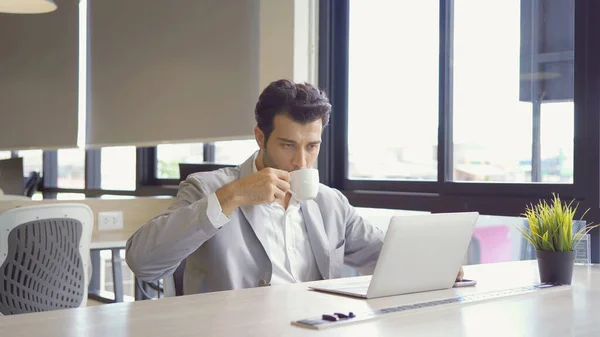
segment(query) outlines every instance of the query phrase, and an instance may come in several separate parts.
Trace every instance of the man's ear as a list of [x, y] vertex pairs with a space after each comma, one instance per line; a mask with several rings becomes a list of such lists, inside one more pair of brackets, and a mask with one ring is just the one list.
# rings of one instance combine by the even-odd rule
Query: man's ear
[[262, 130], [257, 126], [254, 129], [255, 138], [260, 149], [263, 150], [265, 149], [265, 136]]

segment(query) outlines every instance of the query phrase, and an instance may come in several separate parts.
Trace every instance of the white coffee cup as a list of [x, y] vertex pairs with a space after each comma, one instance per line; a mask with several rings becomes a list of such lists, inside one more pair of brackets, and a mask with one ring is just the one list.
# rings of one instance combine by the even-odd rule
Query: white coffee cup
[[301, 169], [294, 171], [290, 172], [290, 177], [291, 193], [294, 198], [299, 201], [310, 200], [314, 199], [317, 195], [319, 190], [319, 175], [317, 169], [308, 168], [306, 169]]

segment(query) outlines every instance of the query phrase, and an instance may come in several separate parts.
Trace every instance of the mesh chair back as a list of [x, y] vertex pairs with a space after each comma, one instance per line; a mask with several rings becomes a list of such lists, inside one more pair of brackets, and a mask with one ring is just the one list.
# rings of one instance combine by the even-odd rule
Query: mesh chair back
[[80, 204], [58, 204], [15, 208], [0, 214], [0, 315], [7, 315], [45, 311], [85, 306], [87, 302], [87, 285], [89, 278], [89, 245], [93, 223], [93, 213], [88, 206]]
[[79, 306], [85, 294], [85, 281], [83, 260], [79, 250], [79, 245], [82, 232], [82, 225], [79, 220], [60, 218], [34, 221], [17, 226], [9, 233], [7, 257], [0, 268], [0, 312], [5, 315], [44, 311], [67, 308], [74, 308]]

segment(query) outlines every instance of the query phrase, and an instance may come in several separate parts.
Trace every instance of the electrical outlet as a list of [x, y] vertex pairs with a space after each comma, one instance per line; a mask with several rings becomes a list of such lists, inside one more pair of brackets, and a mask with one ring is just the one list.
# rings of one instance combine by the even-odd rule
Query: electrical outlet
[[123, 228], [123, 211], [113, 211], [111, 212], [98, 212], [98, 231], [118, 230]]

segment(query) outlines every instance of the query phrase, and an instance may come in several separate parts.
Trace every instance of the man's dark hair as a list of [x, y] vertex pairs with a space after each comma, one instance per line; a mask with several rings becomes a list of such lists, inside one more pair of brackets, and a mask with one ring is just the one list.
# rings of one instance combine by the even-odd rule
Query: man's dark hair
[[274, 119], [276, 115], [285, 114], [298, 123], [307, 124], [321, 119], [324, 128], [328, 123], [331, 111], [331, 105], [325, 93], [316, 87], [308, 83], [297, 83], [287, 80], [279, 80], [269, 84], [262, 92], [255, 107], [255, 116], [257, 124], [264, 134], [266, 143], [274, 128]]

